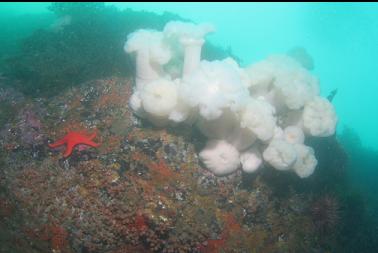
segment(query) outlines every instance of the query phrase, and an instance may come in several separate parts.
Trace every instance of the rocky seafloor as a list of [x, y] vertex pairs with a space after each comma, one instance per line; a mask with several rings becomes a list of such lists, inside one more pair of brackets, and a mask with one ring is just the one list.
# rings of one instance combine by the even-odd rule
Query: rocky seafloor
[[[173, 252], [327, 252], [327, 247], [332, 248], [333, 239], [332, 234], [337, 229], [339, 205], [332, 195], [320, 195], [296, 186], [308, 182], [299, 179], [293, 174], [287, 174], [266, 168], [253, 175], [245, 175], [241, 171], [231, 176], [219, 178], [207, 171], [199, 161], [197, 154], [206, 141], [194, 128], [186, 126], [158, 130], [146, 122], [135, 117], [128, 106], [128, 99], [132, 90], [132, 82], [127, 79], [115, 77], [87, 82], [49, 98], [28, 98], [8, 87], [0, 87], [0, 234], [0, 252], [24, 252], [31, 253], [52, 252], [70, 253]], [[100, 147], [95, 148], [79, 145], [68, 159], [63, 158], [63, 148], [51, 149], [48, 145], [71, 131], [97, 132], [96, 142], [101, 143]], [[325, 214], [318, 208], [328, 204]]]

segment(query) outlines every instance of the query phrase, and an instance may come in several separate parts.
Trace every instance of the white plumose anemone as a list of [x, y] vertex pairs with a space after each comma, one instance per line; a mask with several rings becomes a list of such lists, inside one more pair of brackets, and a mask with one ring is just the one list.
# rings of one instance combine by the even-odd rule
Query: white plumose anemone
[[232, 68], [227, 61], [202, 61], [199, 66], [190, 77], [183, 79], [182, 94], [185, 94], [184, 98], [190, 106], [198, 108], [200, 116], [208, 120], [213, 120], [221, 116], [225, 109], [230, 109], [234, 111], [241, 109], [248, 99], [248, 90], [242, 82], [239, 74], [236, 69]]
[[297, 155], [297, 159], [293, 165], [293, 169], [298, 176], [302, 178], [304, 178], [308, 177], [313, 174], [317, 164], [317, 161], [314, 154], [314, 150], [310, 147], [306, 146], [302, 144], [295, 144], [294, 147], [296, 151]]
[[323, 137], [332, 136], [335, 132], [337, 121], [338, 120], [333, 106], [327, 99], [320, 97], [315, 97], [312, 101], [308, 102], [305, 107], [303, 113], [303, 122], [304, 130], [309, 134], [313, 136]]
[[244, 152], [240, 155], [240, 161], [242, 166], [242, 170], [247, 173], [251, 173], [256, 171], [262, 164], [262, 157], [259, 151], [255, 148], [252, 148]]
[[200, 152], [199, 156], [202, 161], [208, 169], [218, 176], [221, 176], [229, 174], [233, 172], [238, 168], [240, 164], [239, 155], [240, 155], [237, 149], [233, 146], [225, 141], [219, 140], [209, 140], [205, 148]]
[[296, 160], [297, 159], [297, 155], [293, 145], [283, 140], [279, 139], [273, 139], [263, 153], [263, 157], [265, 161], [266, 161], [277, 170], [289, 170]]
[[137, 89], [143, 88], [143, 86], [149, 82], [159, 79], [163, 73], [162, 69], [162, 65], [166, 64], [171, 58], [171, 52], [167, 45], [164, 44], [163, 38], [163, 34], [164, 33], [152, 30], [141, 29], [134, 32], [129, 35], [124, 47], [124, 51], [128, 53], [136, 52], [136, 81]]
[[268, 103], [262, 99], [253, 99], [251, 98], [241, 114], [241, 126], [250, 129], [260, 140], [264, 141], [268, 141], [273, 137], [276, 125], [275, 108]]
[[319, 88], [318, 81], [309, 71], [304, 68], [296, 61], [292, 58], [286, 55], [274, 55], [276, 56], [271, 56], [264, 60], [247, 67], [246, 72], [249, 76], [250, 82], [249, 88], [253, 97], [262, 96], [277, 108], [277, 112], [284, 108], [281, 107], [286, 107], [292, 110], [300, 109], [315, 96], [319, 94]]
[[277, 88], [279, 96], [282, 96], [282, 99], [287, 107], [292, 110], [301, 109], [306, 103], [314, 98], [319, 93], [318, 80], [307, 71], [307, 70], [300, 66], [284, 71], [280, 72], [275, 81], [275, 85]]
[[[155, 125], [160, 126], [166, 125], [168, 122], [169, 115], [173, 112], [176, 107], [177, 103], [177, 88], [174, 82], [167, 80], [163, 79], [159, 79], [159, 80], [151, 82], [145, 85], [140, 93], [140, 96], [144, 110], [148, 115], [150, 119]], [[139, 103], [137, 98], [135, 98], [135, 104]]]
[[200, 63], [201, 51], [203, 45], [205, 41], [204, 38], [207, 34], [215, 30], [213, 26], [209, 24], [201, 24], [197, 25], [192, 23], [177, 21], [172, 21], [167, 23], [163, 31], [165, 35], [169, 40], [178, 42], [182, 45], [184, 53], [183, 73], [183, 77], [189, 76], [193, 71], [197, 69]]

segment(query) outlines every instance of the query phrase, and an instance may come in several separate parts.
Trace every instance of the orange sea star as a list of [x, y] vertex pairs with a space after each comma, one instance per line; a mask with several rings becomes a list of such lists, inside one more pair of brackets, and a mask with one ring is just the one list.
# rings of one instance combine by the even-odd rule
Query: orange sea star
[[89, 135], [84, 132], [79, 132], [71, 131], [61, 139], [49, 145], [50, 148], [53, 148], [66, 144], [66, 149], [63, 156], [66, 158], [71, 155], [72, 152], [74, 147], [79, 144], [84, 144], [93, 147], [97, 147], [101, 144], [96, 143], [92, 141], [96, 136], [96, 132]]

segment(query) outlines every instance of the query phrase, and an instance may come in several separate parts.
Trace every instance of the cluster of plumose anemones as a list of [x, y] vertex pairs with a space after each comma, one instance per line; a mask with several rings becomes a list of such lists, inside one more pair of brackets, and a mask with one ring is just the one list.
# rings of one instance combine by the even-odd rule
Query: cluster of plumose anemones
[[319, 82], [299, 59], [286, 54], [273, 56], [244, 68], [240, 67], [236, 61], [231, 58], [212, 61], [201, 60], [201, 50], [206, 35], [214, 30], [211, 25], [173, 21], [166, 24], [162, 31], [140, 29], [130, 34], [124, 48], [126, 53], [136, 53], [136, 85], [129, 104], [137, 115], [147, 119], [155, 125], [161, 127], [171, 125], [190, 124], [196, 126], [208, 139], [206, 147], [198, 155], [207, 168], [219, 176], [231, 174], [239, 168], [248, 173], [251, 173], [262, 167], [264, 161], [276, 169], [284, 171], [293, 170], [301, 179], [310, 176], [314, 171], [317, 164], [317, 160], [311, 147], [304, 145], [305, 136], [327, 137], [334, 134], [337, 121], [337, 117], [333, 105], [326, 99], [319, 96]]

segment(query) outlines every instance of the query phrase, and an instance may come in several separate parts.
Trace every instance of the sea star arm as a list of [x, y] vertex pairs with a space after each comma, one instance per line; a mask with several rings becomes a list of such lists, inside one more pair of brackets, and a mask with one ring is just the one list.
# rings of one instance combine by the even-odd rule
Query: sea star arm
[[82, 144], [94, 147], [97, 147], [101, 145], [91, 140], [96, 137], [96, 133], [89, 134], [89, 135], [84, 132], [85, 131], [79, 132], [70, 131], [66, 136], [52, 144], [49, 144], [49, 147], [53, 148], [56, 147], [66, 144], [66, 149], [63, 155], [65, 159], [66, 158], [71, 155], [75, 146], [79, 144]]
[[51, 144], [49, 144], [47, 145], [51, 148], [54, 148], [62, 145], [66, 143], [67, 141], [67, 139], [65, 138], [63, 138]]
[[89, 140], [84, 143], [84, 144], [94, 147], [98, 147], [100, 144], [94, 142], [90, 140]]
[[91, 140], [95, 138], [97, 134], [95, 133], [93, 133], [89, 135], [88, 138], [89, 139]]
[[74, 147], [78, 144], [77, 143], [69, 142], [68, 141], [66, 149], [63, 155], [64, 158], [66, 158], [71, 155], [72, 152]]

